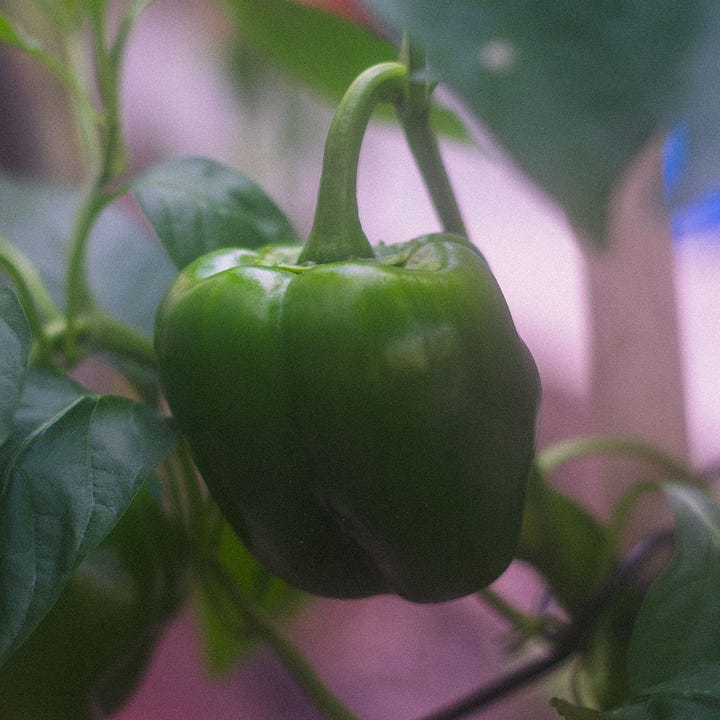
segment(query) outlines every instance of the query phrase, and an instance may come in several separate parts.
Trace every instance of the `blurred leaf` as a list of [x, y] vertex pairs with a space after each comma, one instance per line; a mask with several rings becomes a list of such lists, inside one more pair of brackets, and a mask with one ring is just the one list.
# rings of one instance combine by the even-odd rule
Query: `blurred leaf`
[[[441, 3], [430, 0], [366, 0], [362, 3], [398, 34], [405, 28], [428, 51], [434, 67], [521, 166], [545, 191], [564, 207], [571, 221], [584, 237], [599, 246], [605, 242], [609, 197], [619, 177], [652, 134], [666, 130], [677, 118], [684, 85], [696, 84], [698, 96], [712, 93], [717, 73], [686, 77], [688, 57], [706, 27], [707, 0], [689, 0], [680, 4], [674, 0], [605, 0], [589, 3], [549, 0], [521, 2], [463, 0]], [[717, 33], [711, 33], [713, 51], [717, 46]]]
[[[266, 571], [244, 546], [227, 523], [223, 520], [217, 550], [218, 561], [233, 580], [238, 591], [265, 614], [276, 617], [284, 617], [296, 610], [304, 597], [303, 593], [289, 586]], [[250, 630], [243, 624], [235, 606], [229, 598], [219, 595], [216, 588], [202, 585], [198, 588], [197, 597], [205, 659], [208, 667], [213, 673], [220, 674], [228, 671], [249, 652], [256, 648], [256, 639]], [[229, 627], [229, 618], [233, 624]]]
[[[335, 15], [291, 0], [225, 0], [237, 23], [240, 34], [239, 44], [248, 42], [263, 53], [265, 62], [274, 62], [296, 80], [315, 91], [319, 96], [336, 104], [355, 78], [367, 68], [377, 63], [397, 59], [398, 51], [395, 45], [383, 39], [368, 28]], [[433, 110], [433, 124], [437, 132], [459, 139], [468, 139], [465, 127], [456, 115], [448, 109], [436, 106]], [[380, 117], [393, 117], [391, 108], [382, 108], [377, 112]], [[245, 51], [240, 56], [247, 57]]]
[[50, 21], [59, 27], [71, 32], [80, 28], [89, 11], [95, 7], [100, 7], [107, 4], [107, 0], [35, 0], [35, 2], [47, 16]]
[[90, 395], [66, 376], [32, 370], [28, 375], [10, 439], [0, 451], [2, 490], [0, 497], [0, 664], [29, 636], [53, 604], [76, 566], [99, 545], [116, 524], [142, 483], [175, 445], [177, 438], [166, 421], [147, 407], [124, 398]]
[[20, 302], [12, 289], [0, 283], [0, 447], [11, 434], [13, 417], [20, 400], [31, 343], [31, 333]]
[[94, 229], [88, 251], [88, 269], [90, 286], [102, 307], [114, 316], [148, 336], [152, 336], [155, 315], [162, 297], [176, 275], [176, 270], [158, 241], [127, 213], [110, 208], [103, 213]]
[[720, 38], [720, 4], [708, 1], [703, 18], [703, 28], [692, 48], [682, 71], [687, 80], [679, 91], [682, 121], [680, 126], [684, 142], [682, 165], [678, 171], [676, 181], [670, 189], [669, 200], [672, 206], [677, 207], [693, 204], [720, 190], [720, 54], [717, 49]]
[[356, 76], [369, 66], [379, 62], [396, 59], [397, 53], [395, 47], [366, 28], [333, 15], [290, 0], [226, 0], [227, 5], [238, 25], [242, 38], [250, 41], [304, 84], [315, 89], [322, 95], [333, 100], [339, 99]]
[[149, 169], [132, 182], [132, 191], [143, 209], [176, 266], [180, 269], [207, 252], [225, 247], [242, 247], [253, 248], [268, 244], [292, 244], [298, 242], [294, 229], [282, 212], [260, 187], [238, 171], [206, 158], [180, 158]]
[[96, 111], [89, 98], [80, 85], [70, 68], [46, 51], [39, 40], [27, 34], [9, 18], [4, 13], [0, 12], [0, 42], [5, 42], [16, 49], [32, 57], [63, 81], [71, 91], [75, 98], [89, 117], [96, 117]]
[[628, 651], [628, 669], [631, 688], [635, 693], [643, 692], [649, 687], [669, 680], [696, 664], [704, 662], [720, 662], [720, 508], [700, 490], [688, 486], [666, 485], [665, 492], [674, 512], [678, 538], [675, 556], [671, 565], [650, 589], [640, 609]]
[[572, 613], [587, 604], [598, 584], [602, 581], [602, 570], [607, 571], [607, 540], [605, 531], [586, 509], [552, 487], [542, 476], [537, 467], [534, 467], [528, 486], [523, 514], [520, 542], [516, 554], [517, 559], [530, 564], [541, 573], [551, 592], [561, 605]]
[[[163, 294], [174, 278], [177, 271], [157, 241], [126, 213], [111, 207], [104, 212], [93, 231], [88, 251], [89, 283], [101, 306], [110, 313], [148, 336], [152, 335], [155, 313]], [[55, 186], [16, 180], [0, 175], [0, 232], [27, 255], [37, 269], [56, 303], [64, 308], [65, 296], [65, 280], [68, 239], [78, 201], [77, 193]]]
[[29, 37], [16, 26], [11, 19], [0, 11], [0, 41], [4, 42], [18, 49], [31, 54], [36, 54], [42, 51], [40, 44], [35, 40]]

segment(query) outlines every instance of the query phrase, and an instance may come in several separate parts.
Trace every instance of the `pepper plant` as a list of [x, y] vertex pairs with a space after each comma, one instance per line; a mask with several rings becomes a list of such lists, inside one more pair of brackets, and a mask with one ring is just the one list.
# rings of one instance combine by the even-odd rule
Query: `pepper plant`
[[[50, 233], [43, 233], [36, 209], [13, 223], [0, 216], [0, 473], [0, 694], [4, 719], [108, 718], [131, 696], [168, 621], [192, 598], [199, 598], [216, 630], [207, 641], [221, 654], [221, 638], [232, 636], [231, 662], [240, 662], [260, 640], [270, 645], [327, 719], [355, 718], [285, 636], [281, 620], [316, 595], [355, 599], [387, 592], [428, 604], [476, 594], [546, 650], [503, 678], [444, 708], [428, 708], [427, 720], [465, 717], [572, 662], [581, 692], [551, 701], [564, 718], [713, 718], [720, 714], [720, 512], [710, 492], [710, 475], [651, 445], [621, 436], [572, 438], [557, 446], [536, 448], [541, 378], [483, 253], [483, 237], [469, 238], [440, 154], [432, 120], [457, 128], [433, 106], [434, 87], [447, 80], [589, 236], [604, 244], [604, 207], [624, 159], [644, 138], [638, 128], [607, 162], [604, 174], [584, 174], [578, 165], [543, 165], [532, 140], [505, 124], [503, 83], [487, 81], [487, 99], [476, 102], [475, 85], [483, 77], [428, 31], [428, 3], [367, 2], [402, 39], [393, 60], [384, 56], [391, 46], [357, 27], [288, 2], [228, 2], [234, 18], [268, 46], [281, 24], [361, 39], [368, 66], [347, 79], [328, 133], [313, 228], [304, 242], [274, 200], [258, 185], [228, 165], [204, 158], [173, 158], [135, 175], [128, 173], [120, 101], [122, 62], [130, 34], [149, 1], [93, 2], [34, 3], [39, 35], [29, 34], [9, 11], [0, 13], [0, 41], [40, 62], [67, 92], [78, 130], [87, 182], [72, 196], [47, 188]], [[443, 226], [443, 232], [373, 245], [363, 230], [356, 194], [359, 152], [372, 114], [380, 106], [395, 113]], [[605, 524], [552, 485], [553, 473], [577, 459], [600, 453], [642, 458], [654, 468], [652, 479], [628, 495]], [[514, 559], [536, 569], [558, 608], [557, 616], [521, 613], [490, 587]], [[665, 496], [676, 523], [625, 553], [620, 545], [631, 509], [652, 492]], [[126, 230], [124, 265], [90, 253], [90, 239], [109, 220]], [[98, 394], [82, 386], [82, 367], [98, 357], [122, 380], [123, 394]], [[159, 247], [116, 205], [133, 195], [161, 243]], [[527, 14], [500, 11], [482, 16], [489, 29], [519, 29]], [[645, 587], [640, 573], [659, 550], [673, 544], [674, 556]], [[614, 132], [627, 127], [627, 118], [649, 117], [647, 97], [613, 115]], [[2, 178], [0, 211], [29, 192], [18, 181]], [[441, 11], [461, 13], [474, 21], [472, 3], [456, 3]], [[574, 134], [571, 140], [593, 159], [593, 144]], [[695, 6], [672, 17], [689, 23]], [[420, 41], [438, 62], [428, 67]], [[458, 45], [467, 51], [467, 35], [458, 29]], [[280, 61], [293, 55], [288, 37]]]

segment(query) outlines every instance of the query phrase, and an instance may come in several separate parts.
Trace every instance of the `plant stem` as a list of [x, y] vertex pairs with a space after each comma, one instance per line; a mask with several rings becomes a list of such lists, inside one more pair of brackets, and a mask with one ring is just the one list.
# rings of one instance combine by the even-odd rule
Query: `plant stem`
[[478, 597], [490, 606], [496, 613], [510, 622], [515, 629], [520, 631], [524, 637], [534, 637], [547, 638], [550, 625], [554, 626], [558, 623], [553, 619], [524, 612], [516, 607], [501, 595], [490, 588], [486, 588], [478, 592]]
[[7, 274], [17, 291], [33, 332], [42, 336], [44, 322], [60, 319], [62, 314], [51, 297], [41, 278], [32, 263], [23, 253], [4, 238], [0, 236], [0, 269]]
[[399, 111], [406, 139], [427, 187], [436, 211], [445, 231], [467, 238], [468, 234], [443, 161], [436, 136], [431, 127], [429, 108], [423, 110]]
[[351, 85], [338, 106], [329, 130], [325, 146], [322, 173], [313, 226], [298, 263], [321, 263], [341, 261], [352, 257], [367, 258], [373, 257], [373, 251], [360, 223], [357, 204], [357, 171], [361, 144], [373, 111], [379, 103], [397, 101], [402, 94], [407, 75], [406, 66], [400, 63], [389, 62], [376, 65], [361, 73]]
[[419, 61], [406, 43], [401, 54], [404, 62], [379, 64], [366, 70], [353, 82], [336, 110], [326, 141], [318, 201], [312, 230], [299, 259], [300, 263], [322, 263], [340, 261], [354, 257], [373, 258], [373, 251], [360, 223], [357, 204], [357, 171], [361, 144], [374, 108], [381, 102], [393, 102], [409, 145], [445, 231], [467, 238], [467, 232], [430, 121], [429, 85], [423, 80], [413, 80], [414, 66]]
[[589, 455], [608, 454], [630, 456], [646, 460], [671, 478], [694, 484], [698, 481], [697, 475], [681, 460], [651, 444], [633, 438], [600, 435], [572, 439], [558, 443], [544, 450], [539, 456], [537, 462], [543, 473], [547, 474], [569, 462]]
[[481, 710], [548, 674], [579, 650], [606, 608], [628, 584], [644, 563], [650, 559], [654, 553], [672, 539], [672, 533], [659, 533], [638, 544], [607, 581], [577, 614], [566, 628], [556, 636], [553, 650], [543, 658], [533, 660], [443, 709], [424, 716], [421, 720], [453, 720]]
[[4, 238], [0, 236], [0, 271], [4, 271], [16, 289], [31, 330], [37, 354], [33, 353], [33, 361], [38, 360], [42, 362], [48, 360], [51, 353], [51, 328], [55, 326], [64, 326], [64, 317], [54, 302], [34, 266], [24, 254]]
[[[111, 48], [107, 47], [105, 37], [105, 5], [101, 4], [95, 7], [92, 26], [95, 69], [102, 108], [104, 114], [102, 124], [96, 117], [89, 117], [82, 107], [78, 108], [77, 116], [81, 134], [91, 153], [93, 179], [78, 212], [71, 235], [67, 272], [67, 321], [66, 356], [71, 363], [77, 356], [78, 323], [82, 314], [93, 310], [94, 303], [87, 281], [86, 255], [90, 233], [100, 213], [115, 197], [109, 186], [119, 178], [125, 167], [125, 157], [121, 127], [119, 82], [121, 61], [132, 22], [147, 3], [134, 2], [124, 18], [119, 36]], [[115, 323], [115, 330], [119, 338], [129, 341], [135, 356], [149, 360], [150, 356], [129, 330]], [[103, 341], [118, 349], [119, 340], [114, 340], [109, 332], [101, 335]], [[98, 330], [107, 330], [110, 324], [107, 319], [95, 324]], [[76, 55], [76, 67], [80, 68], [82, 59]]]
[[106, 351], [138, 362], [146, 367], [154, 367], [156, 360], [152, 341], [125, 324], [102, 311], [96, 310], [87, 316], [79, 318], [78, 329], [88, 337], [88, 346], [96, 350]]
[[400, 102], [396, 103], [396, 110], [403, 127], [406, 139], [429, 193], [435, 209], [445, 232], [456, 234], [467, 238], [468, 234], [440, 151], [436, 134], [432, 131], [430, 93], [431, 89], [426, 77], [427, 69], [426, 55], [413, 44], [409, 36], [405, 33], [399, 55], [408, 68], [408, 79], [406, 92]]
[[78, 211], [69, 241], [69, 253], [66, 277], [67, 309], [67, 322], [66, 355], [69, 362], [74, 362], [78, 356], [78, 339], [80, 318], [82, 314], [92, 310], [94, 303], [87, 281], [87, 245], [92, 227], [107, 201], [103, 196], [100, 183], [95, 181]]
[[360, 720], [357, 716], [339, 700], [323, 682], [312, 666], [297, 648], [275, 626], [265, 615], [256, 609], [237, 589], [228, 575], [215, 559], [209, 559], [208, 563], [214, 579], [220, 586], [222, 590], [242, 614], [245, 621], [252, 631], [272, 648], [315, 706], [330, 720]]

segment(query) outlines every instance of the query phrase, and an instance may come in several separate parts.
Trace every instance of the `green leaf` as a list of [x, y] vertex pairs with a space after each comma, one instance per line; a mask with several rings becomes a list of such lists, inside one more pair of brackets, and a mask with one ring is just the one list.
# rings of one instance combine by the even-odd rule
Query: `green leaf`
[[[320, 97], [337, 104], [355, 78], [368, 67], [377, 63], [397, 59], [398, 51], [395, 46], [368, 28], [335, 15], [292, 0], [226, 0], [226, 4], [237, 23], [239, 34], [238, 45], [235, 55], [235, 71], [247, 85], [248, 58], [251, 52], [262, 57], [258, 60], [253, 57], [250, 67], [255, 74], [270, 63], [286, 73], [295, 81], [312, 90]], [[454, 112], [440, 106], [433, 106], [433, 126], [437, 132], [458, 139], [467, 140], [467, 133], [464, 125]], [[384, 118], [395, 118], [391, 108], [380, 107], [377, 116]]]
[[0, 453], [0, 664], [27, 638], [53, 604], [76, 566], [99, 545], [116, 524], [142, 483], [175, 445], [178, 439], [165, 420], [147, 407], [123, 398], [91, 395], [66, 377], [46, 372], [30, 371], [16, 416], [13, 434]]
[[132, 191], [176, 266], [179, 270], [198, 257], [211, 251], [225, 247], [257, 247], [268, 244], [290, 244], [298, 242], [295, 232], [283, 213], [261, 188], [241, 173], [229, 167], [206, 158], [180, 158], [149, 169], [132, 182]]
[[[163, 294], [174, 278], [177, 271], [155, 239], [126, 213], [111, 207], [104, 212], [93, 231], [88, 252], [88, 269], [89, 283], [101, 306], [112, 315], [148, 336], [152, 335], [155, 314]], [[0, 232], [13, 242], [34, 264], [56, 303], [64, 308], [68, 239], [78, 202], [76, 193], [51, 185], [14, 180], [0, 174]]]
[[646, 690], [641, 696], [631, 699], [626, 705], [612, 710], [598, 711], [577, 706], [557, 698], [550, 702], [566, 720], [716, 720], [720, 715], [720, 662], [700, 663], [669, 680]]
[[[305, 595], [267, 572], [245, 547], [227, 523], [223, 520], [216, 549], [218, 561], [234, 582], [237, 591], [249, 600], [263, 614], [278, 618], [286, 617], [298, 608]], [[212, 673], [221, 674], [231, 669], [246, 655], [257, 647], [257, 640], [238, 614], [231, 599], [221, 595], [215, 586], [200, 584], [196, 595], [205, 661], [208, 668]], [[229, 624], [228, 618], [233, 618], [233, 624]]]
[[621, 174], [652, 134], [663, 130], [677, 118], [681, 88], [689, 84], [682, 67], [705, 24], [706, 0], [654, 0], [587, 2], [545, 0], [522, 2], [463, 0], [441, 3], [432, 0], [364, 0], [364, 4], [398, 34], [404, 29], [427, 49], [436, 70], [532, 179], [560, 204], [583, 236], [598, 245], [605, 242], [609, 198]]
[[20, 302], [12, 289], [0, 283], [0, 446], [5, 442], [11, 433], [13, 417], [20, 400], [31, 343], [31, 332]]
[[687, 486], [667, 485], [664, 489], [674, 513], [677, 531], [677, 547], [672, 563], [650, 589], [640, 609], [631, 640], [628, 655], [628, 669], [631, 688], [636, 695], [652, 686], [672, 679], [691, 666], [704, 662], [720, 662], [720, 508], [700, 490]]
[[682, 671], [672, 678], [644, 691], [643, 696], [648, 698], [658, 709], [663, 706], [676, 708], [662, 716], [659, 712], [656, 717], [686, 718], [696, 720], [717, 718], [720, 714], [720, 662], [701, 662]]
[[263, 51], [298, 80], [328, 99], [338, 100], [356, 76], [370, 65], [396, 58], [397, 52], [393, 45], [382, 39], [368, 29], [329, 13], [290, 0], [225, 0], [227, 5], [239, 28], [242, 42], [247, 40]]
[[516, 552], [517, 559], [530, 564], [541, 573], [554, 597], [570, 612], [577, 611], [588, 602], [602, 579], [602, 571], [607, 572], [607, 540], [605, 531], [586, 509], [552, 487], [534, 466], [528, 485], [522, 523], [520, 542]]

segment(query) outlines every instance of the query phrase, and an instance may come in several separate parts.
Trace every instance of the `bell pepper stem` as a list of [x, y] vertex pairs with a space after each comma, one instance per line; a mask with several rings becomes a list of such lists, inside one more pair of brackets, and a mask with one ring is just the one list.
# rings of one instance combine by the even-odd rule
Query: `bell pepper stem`
[[323, 263], [341, 261], [354, 257], [369, 258], [375, 255], [359, 221], [357, 201], [357, 173], [361, 144], [374, 109], [381, 102], [397, 102], [404, 91], [408, 70], [403, 63], [388, 62], [376, 65], [361, 73], [351, 85], [338, 106], [329, 130], [324, 153], [323, 166], [313, 227], [299, 259], [299, 263]]
[[313, 226], [299, 259], [299, 263], [322, 263], [343, 261], [352, 258], [372, 258], [374, 253], [360, 223], [357, 202], [357, 174], [361, 144], [374, 109], [379, 103], [388, 102], [394, 105], [410, 148], [430, 194], [433, 204], [445, 231], [467, 238], [467, 232], [430, 121], [430, 86], [421, 75], [413, 79], [420, 63], [424, 70], [424, 56], [415, 53], [406, 38], [401, 51], [401, 61], [382, 63], [371, 67], [356, 78], [339, 104], [329, 130], [325, 148], [321, 180]]

